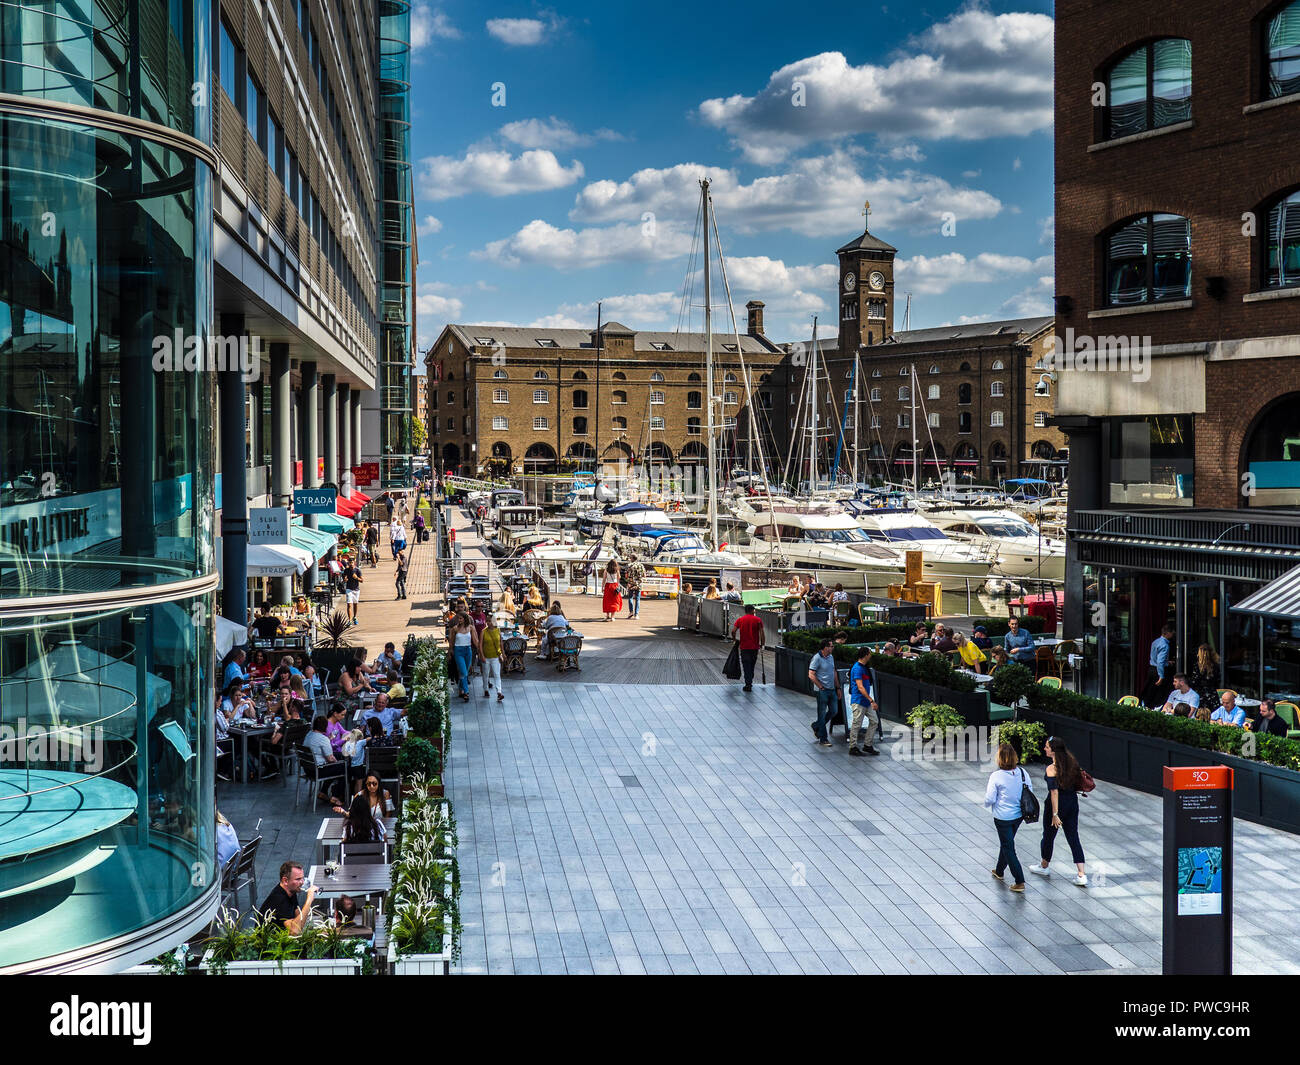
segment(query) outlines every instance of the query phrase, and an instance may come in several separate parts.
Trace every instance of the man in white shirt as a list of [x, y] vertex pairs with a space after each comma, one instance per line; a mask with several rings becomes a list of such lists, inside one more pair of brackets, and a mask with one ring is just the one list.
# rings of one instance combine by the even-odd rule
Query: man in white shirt
[[1173, 714], [1175, 706], [1181, 703], [1186, 703], [1194, 710], [1199, 707], [1199, 694], [1191, 688], [1185, 674], [1179, 673], [1173, 677], [1173, 688], [1168, 702], [1163, 705], [1162, 712], [1166, 714]]

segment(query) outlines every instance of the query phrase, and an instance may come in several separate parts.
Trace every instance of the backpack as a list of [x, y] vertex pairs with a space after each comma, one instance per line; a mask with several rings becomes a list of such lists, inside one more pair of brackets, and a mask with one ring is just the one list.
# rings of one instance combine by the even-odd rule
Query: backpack
[[1028, 824], [1036, 823], [1039, 819], [1040, 809], [1038, 800], [1028, 786], [1023, 769], [1019, 770], [1022, 780], [1022, 792], [1020, 798], [1021, 819]]

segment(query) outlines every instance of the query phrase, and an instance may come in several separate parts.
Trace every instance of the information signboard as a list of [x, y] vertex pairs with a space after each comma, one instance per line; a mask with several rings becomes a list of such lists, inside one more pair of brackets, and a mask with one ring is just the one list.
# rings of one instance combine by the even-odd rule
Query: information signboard
[[1164, 767], [1164, 843], [1163, 970], [1166, 974], [1231, 975], [1232, 966], [1232, 824], [1233, 770], [1227, 766]]
[[294, 510], [300, 514], [332, 514], [336, 512], [337, 502], [337, 491], [332, 488], [320, 488], [316, 489], [299, 489], [294, 491]]
[[248, 539], [249, 544], [274, 544], [282, 545], [290, 543], [289, 520], [288, 508], [278, 507], [276, 508], [253, 508], [249, 510]]

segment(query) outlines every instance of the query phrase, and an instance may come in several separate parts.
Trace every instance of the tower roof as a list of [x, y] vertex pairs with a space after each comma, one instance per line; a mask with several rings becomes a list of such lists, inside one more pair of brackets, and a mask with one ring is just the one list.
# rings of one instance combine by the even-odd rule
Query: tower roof
[[837, 254], [858, 250], [870, 250], [896, 253], [898, 249], [884, 241], [872, 235], [867, 231], [860, 235], [854, 240], [837, 249]]

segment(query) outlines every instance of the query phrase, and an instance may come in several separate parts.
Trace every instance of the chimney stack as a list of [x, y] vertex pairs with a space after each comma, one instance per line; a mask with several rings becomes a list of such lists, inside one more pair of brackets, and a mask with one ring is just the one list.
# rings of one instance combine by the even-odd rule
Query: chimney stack
[[747, 334], [751, 336], [761, 336], [764, 332], [763, 312], [764, 302], [756, 300], [751, 300], [746, 305], [748, 316]]

